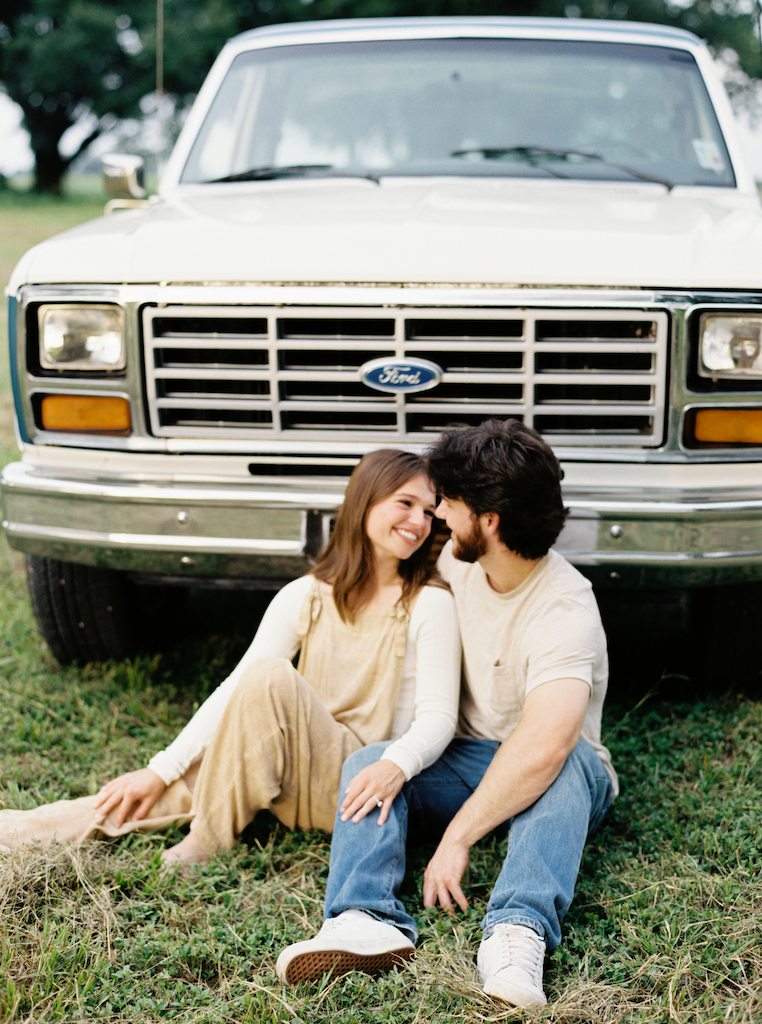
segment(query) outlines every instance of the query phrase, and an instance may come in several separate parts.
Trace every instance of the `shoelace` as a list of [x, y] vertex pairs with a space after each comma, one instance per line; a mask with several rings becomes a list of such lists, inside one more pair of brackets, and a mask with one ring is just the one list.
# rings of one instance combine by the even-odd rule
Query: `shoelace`
[[324, 934], [336, 929], [343, 930], [353, 926], [358, 927], [361, 922], [362, 929], [368, 930], [374, 926], [378, 927], [379, 923], [368, 915], [365, 919], [361, 918], [359, 922], [354, 916], [348, 920], [347, 918], [341, 915], [325, 920], [321, 930], [325, 933]]
[[542, 968], [544, 957], [544, 946], [539, 938], [533, 941], [531, 937], [527, 935], [525, 930], [521, 933], [517, 933], [511, 926], [499, 926], [495, 927], [495, 933], [499, 938], [499, 970], [515, 966], [527, 972], [535, 979], [542, 977]]

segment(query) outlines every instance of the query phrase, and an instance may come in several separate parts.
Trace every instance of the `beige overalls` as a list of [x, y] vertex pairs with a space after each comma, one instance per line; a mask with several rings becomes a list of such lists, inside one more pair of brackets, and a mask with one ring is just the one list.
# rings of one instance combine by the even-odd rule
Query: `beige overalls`
[[380, 614], [361, 610], [352, 624], [341, 621], [327, 585], [316, 581], [301, 610], [298, 630], [302, 639], [297, 670], [287, 659], [261, 659], [251, 664], [238, 683], [202, 759], [166, 789], [144, 820], [117, 827], [93, 809], [95, 796], [56, 802], [28, 811], [0, 810], [0, 846], [12, 847], [35, 841], [79, 842], [98, 834], [114, 837], [136, 830], [159, 830], [171, 824], [192, 822], [193, 837], [209, 850], [232, 847], [243, 830], [260, 810], [269, 809], [288, 827], [333, 829], [342, 763], [351, 752], [369, 743], [390, 738], [400, 689], [409, 617], [399, 605]]

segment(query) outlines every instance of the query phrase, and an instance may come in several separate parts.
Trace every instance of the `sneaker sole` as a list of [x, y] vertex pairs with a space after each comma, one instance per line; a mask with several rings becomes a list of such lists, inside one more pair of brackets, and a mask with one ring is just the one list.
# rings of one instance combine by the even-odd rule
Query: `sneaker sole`
[[313, 980], [331, 972], [335, 975], [341, 975], [353, 971], [357, 971], [377, 977], [411, 958], [414, 953], [413, 949], [399, 950], [367, 955], [339, 950], [327, 950], [313, 951], [297, 954], [288, 965], [285, 972], [285, 980], [290, 984]]
[[514, 1006], [525, 1009], [535, 1009], [546, 1005], [547, 999], [543, 994], [541, 998], [530, 991], [501, 979], [489, 979], [484, 983], [483, 990], [487, 995]]

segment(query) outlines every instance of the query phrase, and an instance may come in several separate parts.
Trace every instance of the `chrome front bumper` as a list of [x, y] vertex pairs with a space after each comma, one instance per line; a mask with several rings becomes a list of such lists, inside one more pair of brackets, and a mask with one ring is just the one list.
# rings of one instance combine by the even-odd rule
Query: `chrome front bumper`
[[267, 489], [251, 484], [177, 483], [170, 480], [112, 480], [62, 476], [17, 462], [6, 466], [0, 478], [3, 508], [3, 527], [12, 548], [30, 554], [144, 574], [192, 578], [288, 580], [309, 569], [309, 557], [320, 549], [328, 535], [331, 516], [342, 499], [343, 483], [337, 480], [333, 492], [289, 488]]
[[[302, 573], [329, 533], [331, 518], [342, 498], [345, 480], [332, 478], [314, 483], [296, 480], [265, 485], [255, 480], [176, 479], [169, 476], [120, 477], [103, 473], [83, 475], [54, 466], [36, 466], [17, 461], [2, 472], [3, 527], [12, 547], [25, 553], [144, 574], [203, 581], [286, 580]], [[597, 466], [566, 465], [565, 498], [572, 512], [556, 548], [599, 585], [625, 587], [681, 587], [762, 579], [762, 480], [759, 466]], [[686, 486], [701, 479], [702, 487]]]

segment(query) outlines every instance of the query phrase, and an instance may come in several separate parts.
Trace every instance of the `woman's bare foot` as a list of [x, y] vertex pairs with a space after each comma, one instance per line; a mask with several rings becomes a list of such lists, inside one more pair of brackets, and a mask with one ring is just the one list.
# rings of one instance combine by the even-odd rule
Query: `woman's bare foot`
[[160, 857], [165, 866], [189, 864], [203, 865], [211, 859], [211, 854], [195, 840], [192, 831], [176, 845], [164, 851]]

